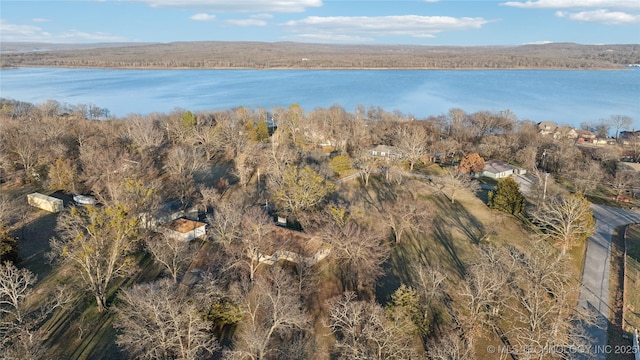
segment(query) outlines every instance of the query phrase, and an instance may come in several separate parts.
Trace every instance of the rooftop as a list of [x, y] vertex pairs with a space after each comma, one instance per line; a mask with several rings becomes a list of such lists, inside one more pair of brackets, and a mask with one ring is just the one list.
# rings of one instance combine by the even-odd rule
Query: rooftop
[[289, 251], [294, 252], [306, 257], [312, 256], [328, 244], [317, 238], [306, 233], [286, 228], [280, 226], [276, 226], [272, 234], [276, 244], [276, 247]]
[[206, 226], [206, 224], [202, 222], [181, 218], [173, 221], [162, 226], [174, 231], [182, 233], [186, 233], [194, 230], [201, 227]]
[[494, 159], [495, 160], [490, 160], [486, 162], [483, 171], [485, 171], [493, 173], [500, 173], [511, 170], [516, 169], [516, 167], [509, 164], [503, 161]]

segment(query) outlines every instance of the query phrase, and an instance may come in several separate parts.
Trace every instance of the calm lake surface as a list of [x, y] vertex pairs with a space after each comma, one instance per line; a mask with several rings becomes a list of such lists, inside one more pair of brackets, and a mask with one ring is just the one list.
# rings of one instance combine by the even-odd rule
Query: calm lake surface
[[609, 71], [553, 70], [125, 70], [45, 68], [0, 69], [0, 96], [38, 104], [49, 99], [70, 104], [92, 104], [109, 109], [112, 115], [119, 116], [135, 113], [167, 112], [179, 108], [195, 111], [226, 109], [238, 106], [269, 108], [297, 103], [308, 111], [337, 104], [352, 112], [358, 105], [379, 106], [388, 111], [398, 110], [418, 118], [442, 114], [455, 107], [471, 112], [482, 110], [496, 111], [510, 109], [520, 118], [536, 121], [549, 120], [578, 126], [581, 122], [609, 117], [612, 113], [632, 116], [635, 128], [640, 128], [640, 69]]

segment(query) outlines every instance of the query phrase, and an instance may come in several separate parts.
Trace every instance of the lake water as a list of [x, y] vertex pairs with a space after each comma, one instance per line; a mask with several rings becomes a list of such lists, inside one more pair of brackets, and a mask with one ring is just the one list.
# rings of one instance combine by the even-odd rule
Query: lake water
[[92, 104], [109, 109], [112, 115], [123, 116], [132, 113], [168, 112], [177, 108], [195, 111], [226, 109], [238, 106], [269, 108], [297, 103], [307, 111], [336, 104], [343, 106], [348, 111], [353, 111], [357, 105], [379, 106], [388, 111], [398, 110], [419, 118], [442, 114], [455, 107], [471, 112], [482, 110], [496, 111], [509, 109], [521, 119], [537, 121], [548, 120], [578, 126], [581, 122], [606, 118], [613, 114], [623, 114], [633, 118], [635, 128], [640, 128], [640, 69], [609, 71], [554, 70], [200, 70], [140, 70], [37, 68], [0, 69], [0, 96], [38, 104], [49, 99], [70, 104]]

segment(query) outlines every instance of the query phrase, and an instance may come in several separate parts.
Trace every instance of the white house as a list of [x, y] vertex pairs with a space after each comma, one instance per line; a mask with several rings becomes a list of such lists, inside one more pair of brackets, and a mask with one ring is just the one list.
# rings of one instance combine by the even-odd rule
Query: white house
[[190, 241], [199, 237], [205, 236], [206, 232], [206, 223], [183, 218], [179, 218], [161, 226], [159, 231], [171, 238], [182, 241]]
[[394, 160], [402, 158], [402, 153], [397, 147], [384, 145], [378, 145], [368, 152], [372, 156], [384, 158], [394, 159]]
[[543, 121], [538, 123], [539, 134], [543, 135], [554, 134], [558, 127], [554, 122], [548, 121]]
[[481, 174], [483, 176], [496, 179], [508, 177], [517, 172], [517, 168], [503, 161], [494, 159], [489, 161], [485, 162], [485, 166]]

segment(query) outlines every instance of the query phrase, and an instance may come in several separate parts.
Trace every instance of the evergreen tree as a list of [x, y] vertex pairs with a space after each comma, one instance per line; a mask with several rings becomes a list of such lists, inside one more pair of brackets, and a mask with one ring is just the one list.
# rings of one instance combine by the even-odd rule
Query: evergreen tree
[[195, 115], [190, 111], [188, 111], [183, 114], [182, 119], [182, 123], [185, 128], [190, 128], [195, 126], [197, 121]]
[[489, 192], [489, 199], [488, 203], [489, 207], [495, 209], [515, 215], [521, 214], [525, 206], [525, 199], [519, 189], [518, 185], [513, 178], [509, 177], [500, 180], [493, 190]]
[[262, 121], [258, 122], [256, 126], [256, 133], [257, 141], [259, 142], [263, 142], [269, 138], [269, 132], [268, 125], [266, 121], [262, 120]]

